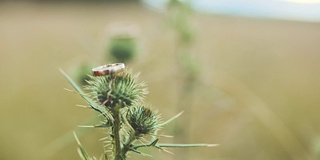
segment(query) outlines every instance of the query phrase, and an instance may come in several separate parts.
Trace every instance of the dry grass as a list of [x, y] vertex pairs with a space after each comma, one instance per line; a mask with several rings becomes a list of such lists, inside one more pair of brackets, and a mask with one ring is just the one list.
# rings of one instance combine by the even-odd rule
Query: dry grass
[[[320, 70], [320, 24], [280, 21], [249, 19], [197, 14], [194, 19], [197, 25], [197, 39], [194, 50], [202, 64], [202, 77], [192, 110], [192, 121], [190, 133], [191, 141], [196, 142], [221, 143], [220, 147], [189, 150], [191, 159], [257, 159], [261, 160], [304, 159], [319, 159], [314, 151], [315, 142], [319, 138]], [[74, 129], [77, 125], [85, 123], [95, 114], [80, 108], [72, 107], [76, 104], [85, 104], [80, 98], [63, 90], [64, 86], [70, 88], [57, 68], [63, 68], [70, 72], [81, 62], [88, 61], [98, 64], [106, 63], [106, 59], [101, 59], [107, 38], [106, 26], [115, 21], [129, 20], [141, 26], [142, 35], [141, 40], [143, 53], [135, 64], [131, 65], [135, 71], [142, 71], [141, 79], [148, 82], [150, 93], [147, 100], [158, 107], [165, 118], [175, 115], [176, 93], [177, 85], [175, 81], [176, 77], [174, 45], [172, 31], [165, 27], [162, 14], [151, 11], [136, 4], [40, 4], [18, 3], [1, 3], [0, 8], [0, 40], [1, 106], [0, 159], [77, 159], [76, 146], [70, 131], [75, 130], [80, 132], [86, 129]], [[98, 155], [102, 147], [96, 140], [104, 135], [98, 131], [93, 131], [80, 139], [91, 153]], [[155, 152], [155, 159], [173, 158], [178, 155], [159, 154]], [[65, 133], [70, 134], [70, 144], [66, 139], [65, 144], [57, 143]], [[132, 154], [133, 160], [141, 157]], [[165, 129], [166, 133], [171, 134], [170, 129]]]

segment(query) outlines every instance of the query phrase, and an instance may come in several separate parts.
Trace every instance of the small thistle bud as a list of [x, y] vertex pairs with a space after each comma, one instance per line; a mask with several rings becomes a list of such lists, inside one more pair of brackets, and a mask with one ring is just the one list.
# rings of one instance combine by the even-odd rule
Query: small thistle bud
[[109, 48], [110, 55], [117, 61], [127, 62], [132, 60], [136, 55], [137, 53], [136, 48], [137, 46], [136, 41], [134, 38], [130, 37], [122, 37], [118, 36], [120, 37], [113, 37], [111, 40]]
[[127, 107], [143, 99], [146, 92], [145, 86], [143, 82], [137, 83], [137, 75], [134, 76], [126, 71], [120, 74], [122, 75], [113, 76], [115, 75], [95, 76], [90, 76], [90, 80], [88, 80], [88, 85], [84, 86], [88, 91], [89, 89], [89, 93], [92, 99], [96, 100], [99, 103], [107, 107], [112, 108], [116, 107], [117, 105], [121, 107]]
[[152, 110], [141, 105], [137, 106], [130, 107], [126, 115], [126, 118], [128, 122], [135, 131], [135, 135], [138, 137], [140, 137], [147, 134], [151, 134], [155, 132], [155, 131], [159, 129], [159, 127], [157, 127], [160, 122], [160, 116], [153, 112]]
[[108, 46], [107, 51], [110, 55], [115, 61], [120, 61], [126, 63], [133, 60], [136, 57], [138, 53], [138, 44], [137, 39], [139, 35], [139, 28], [137, 25], [130, 23], [115, 23], [110, 26], [111, 38]]

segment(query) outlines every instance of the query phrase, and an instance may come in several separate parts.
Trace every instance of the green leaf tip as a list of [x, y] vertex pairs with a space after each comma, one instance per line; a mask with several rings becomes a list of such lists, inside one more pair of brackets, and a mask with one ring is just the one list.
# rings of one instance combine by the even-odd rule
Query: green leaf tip
[[110, 119], [111, 118], [110, 116], [104, 107], [102, 107], [97, 104], [91, 99], [85, 96], [85, 94], [82, 90], [71, 77], [66, 74], [62, 69], [59, 69], [60, 71], [65, 77], [68, 81], [79, 94], [91, 107], [93, 109], [97, 111], [103, 115], [106, 119]]
[[158, 128], [163, 126], [169, 123], [177, 118], [182, 115], [184, 111], [182, 111], [173, 117], [162, 123], [161, 123], [156, 126]]
[[74, 138], [76, 139], [78, 146], [78, 153], [82, 160], [92, 160], [89, 155], [85, 149], [81, 144], [75, 132], [73, 132]]

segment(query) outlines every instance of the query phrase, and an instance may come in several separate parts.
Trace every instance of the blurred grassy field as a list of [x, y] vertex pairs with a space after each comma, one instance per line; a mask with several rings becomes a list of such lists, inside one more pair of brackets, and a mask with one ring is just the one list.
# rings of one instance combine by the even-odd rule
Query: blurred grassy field
[[[89, 62], [98, 65], [109, 62], [102, 58], [108, 37], [107, 27], [112, 23], [118, 21], [131, 21], [141, 27], [141, 49], [142, 53], [135, 63], [130, 65], [134, 71], [141, 71], [141, 80], [147, 81], [150, 92], [146, 100], [155, 105], [166, 119], [176, 114], [178, 80], [176, 65], [175, 40], [172, 31], [165, 25], [163, 13], [155, 12], [135, 3], [60, 4], [8, 3], [0, 3], [0, 42], [1, 106], [0, 159], [78, 159], [75, 142], [70, 132], [74, 130], [78, 132], [90, 131], [80, 139], [91, 153], [98, 156], [102, 149], [102, 143], [97, 140], [105, 135], [102, 130], [76, 129], [78, 124], [87, 124], [96, 113], [73, 106], [85, 103], [76, 95], [62, 89], [71, 87], [57, 69], [62, 68], [71, 74], [80, 63]], [[309, 23], [285, 21], [250, 19], [200, 14], [196, 14], [194, 18], [196, 26], [196, 41], [193, 49], [202, 65], [201, 78], [190, 113], [186, 113], [192, 120], [190, 126], [190, 141], [196, 142], [218, 143], [222, 146], [215, 148], [200, 148], [188, 150], [190, 159], [246, 160], [251, 159], [267, 160], [302, 159], [320, 159], [320, 73], [320, 23]], [[156, 152], [156, 150], [145, 150], [154, 154], [154, 159], [174, 159], [179, 156]], [[173, 134], [169, 126], [164, 130], [164, 134]], [[132, 159], [142, 159], [140, 155], [131, 154]]]

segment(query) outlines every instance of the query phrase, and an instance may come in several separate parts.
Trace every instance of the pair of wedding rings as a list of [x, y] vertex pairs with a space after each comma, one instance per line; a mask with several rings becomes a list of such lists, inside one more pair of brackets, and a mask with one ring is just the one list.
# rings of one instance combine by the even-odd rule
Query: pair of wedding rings
[[124, 63], [115, 63], [113, 64], [109, 64], [97, 67], [92, 69], [92, 72], [94, 76], [100, 76], [111, 75], [115, 75], [124, 71], [125, 70], [125, 66]]

